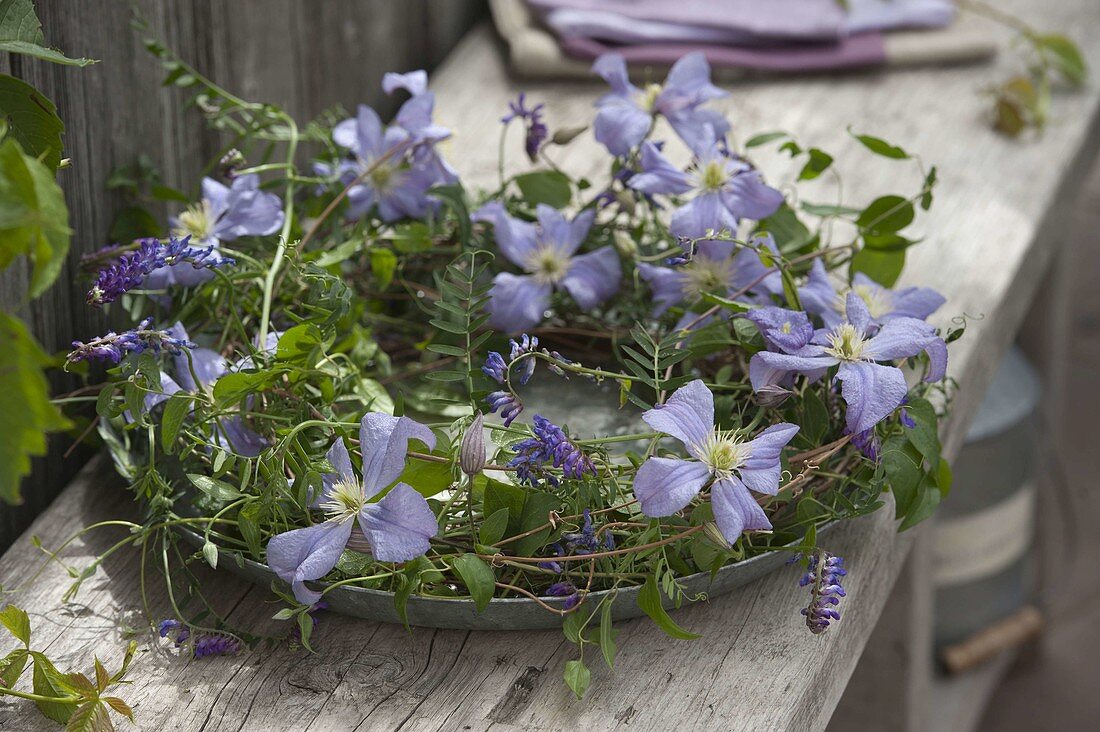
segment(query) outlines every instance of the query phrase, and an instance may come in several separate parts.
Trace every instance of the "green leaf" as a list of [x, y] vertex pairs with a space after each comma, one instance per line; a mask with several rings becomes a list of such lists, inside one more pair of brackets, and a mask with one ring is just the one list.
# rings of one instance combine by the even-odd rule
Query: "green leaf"
[[478, 612], [482, 612], [487, 607], [495, 592], [495, 574], [488, 564], [474, 554], [461, 554], [452, 561], [452, 565], [463, 581], [475, 603]]
[[1066, 36], [1059, 34], [1044, 34], [1037, 37], [1037, 42], [1051, 55], [1060, 74], [1069, 82], [1076, 85], [1083, 84], [1087, 77], [1087, 66], [1083, 56], [1078, 46]]
[[581, 660], [571, 660], [565, 663], [564, 676], [565, 682], [573, 692], [577, 699], [582, 699], [590, 685], [590, 679], [591, 675], [589, 670]]
[[880, 251], [868, 248], [863, 248], [852, 257], [849, 268], [850, 273], [862, 272], [872, 279], [885, 287], [891, 287], [896, 282], [904, 267], [905, 261], [905, 250]]
[[307, 612], [300, 612], [297, 617], [297, 622], [299, 630], [299, 640], [305, 649], [312, 652], [313, 650], [310, 644], [311, 637], [314, 627], [313, 619]]
[[[404, 470], [395, 483], [402, 482], [411, 486], [419, 493], [425, 497], [430, 497], [450, 488], [454, 481], [453, 480], [450, 463], [441, 463], [415, 459], [409, 459]], [[441, 457], [445, 453], [440, 452]]]
[[734, 312], [747, 312], [753, 308], [743, 303], [719, 296], [705, 291], [701, 296], [702, 300], [710, 304], [715, 305]]
[[30, 335], [21, 321], [0, 310], [0, 393], [4, 394], [4, 408], [0, 413], [0, 432], [4, 437], [0, 442], [0, 500], [13, 504], [21, 502], [20, 485], [22, 477], [30, 473], [32, 456], [44, 456], [47, 450], [46, 433], [67, 429], [70, 424], [49, 400], [49, 386], [42, 370], [51, 364], [51, 360]]
[[0, 143], [0, 269], [6, 268], [16, 256], [25, 255], [33, 261], [34, 268], [30, 285], [30, 297], [38, 297], [59, 275], [69, 248], [71, 232], [68, 226], [68, 213], [62, 192], [54, 179], [53, 171], [34, 158], [24, 154], [19, 144], [12, 136]]
[[242, 372], [235, 372], [222, 375], [214, 384], [213, 395], [217, 403], [221, 407], [230, 406], [239, 402], [250, 394], [261, 391], [275, 381], [282, 372], [274, 370], [264, 370], [266, 371]]
[[423, 252], [431, 249], [433, 245], [430, 228], [424, 222], [414, 221], [395, 225], [392, 237], [394, 247], [397, 251], [408, 254]]
[[861, 213], [860, 209], [840, 205], [820, 204], [815, 204], [803, 201], [800, 205], [801, 209], [813, 215], [824, 217], [831, 216], [853, 216]]
[[572, 198], [572, 185], [568, 177], [558, 171], [537, 171], [516, 176], [515, 181], [526, 201], [533, 206], [542, 203], [557, 209], [563, 208], [569, 204]]
[[[33, 692], [38, 695], [57, 698], [76, 695], [76, 691], [65, 677], [57, 670], [49, 659], [39, 652], [32, 652], [33, 664]], [[73, 715], [74, 710], [72, 705], [56, 702], [35, 701], [36, 705], [43, 715], [52, 720], [61, 724], [66, 724]]]
[[29, 618], [26, 612], [14, 605], [10, 604], [0, 611], [0, 623], [12, 633], [24, 646], [29, 648], [31, 631]]
[[946, 497], [950, 492], [953, 481], [953, 472], [948, 461], [941, 459], [937, 467], [935, 475], [935, 481], [942, 497]]
[[496, 510], [482, 521], [479, 531], [480, 544], [491, 546], [503, 538], [508, 525], [509, 515], [509, 509], [505, 507]]
[[503, 510], [508, 511], [508, 520], [506, 532], [506, 536], [513, 536], [521, 532], [520, 526], [526, 495], [524, 490], [516, 486], [495, 480], [489, 479], [486, 484], [483, 501], [483, 510], [486, 515], [491, 516]]
[[276, 353], [276, 358], [281, 361], [285, 361], [298, 364], [308, 364], [323, 344], [323, 339], [321, 331], [317, 325], [310, 323], [304, 323], [287, 329], [279, 338]]
[[471, 239], [471, 220], [466, 198], [465, 190], [458, 184], [443, 186], [437, 186], [428, 191], [429, 195], [439, 199], [453, 212], [458, 228], [459, 243], [466, 245]]
[[108, 233], [108, 241], [129, 242], [144, 238], [161, 236], [162, 228], [158, 220], [145, 208], [138, 206], [131, 206], [119, 210], [115, 216]]
[[830, 167], [834, 159], [831, 155], [815, 147], [808, 150], [809, 158], [802, 169], [797, 180], [810, 180], [818, 178], [822, 173]]
[[938, 466], [940, 461], [940, 454], [941, 446], [937, 431], [938, 423], [934, 408], [931, 403], [922, 398], [912, 398], [905, 408], [907, 414], [914, 423], [914, 427], [905, 429], [905, 434], [908, 439], [927, 461], [930, 466]]
[[935, 511], [941, 499], [941, 494], [934, 481], [930, 476], [924, 475], [918, 488], [917, 497], [915, 503], [906, 514], [898, 530], [904, 531], [916, 525], [932, 515]]
[[188, 473], [187, 477], [197, 489], [219, 504], [225, 504], [244, 497], [244, 494], [228, 483], [202, 474]]
[[397, 257], [391, 250], [383, 248], [375, 247], [370, 250], [370, 263], [371, 271], [377, 281], [380, 290], [385, 290], [392, 282], [396, 269], [397, 261]]
[[687, 631], [676, 624], [663, 608], [661, 592], [653, 575], [649, 575], [637, 598], [637, 604], [654, 622], [658, 627], [671, 637], [684, 640], [690, 640], [700, 637], [700, 635]]
[[166, 453], [170, 454], [174, 451], [176, 439], [183, 422], [190, 411], [193, 395], [180, 391], [172, 395], [167, 401], [161, 419], [161, 446]]
[[108, 715], [107, 707], [97, 699], [78, 706], [66, 725], [64, 732], [107, 732], [114, 729]]
[[907, 159], [911, 157], [905, 150], [897, 146], [893, 145], [882, 139], [874, 136], [854, 133], [849, 129], [850, 134], [872, 152], [881, 156], [893, 159]]
[[605, 662], [609, 668], [613, 668], [615, 655], [617, 650], [614, 638], [615, 632], [613, 627], [612, 612], [612, 600], [604, 600], [601, 612], [601, 619], [599, 629], [599, 643]]
[[857, 219], [857, 225], [865, 231], [877, 234], [890, 233], [899, 231], [907, 226], [913, 221], [915, 214], [912, 203], [900, 196], [894, 195], [888, 195], [877, 198], [866, 207]]
[[67, 57], [60, 52], [45, 46], [45, 41], [40, 22], [36, 16], [32, 0], [0, 0], [0, 51], [4, 51], [28, 55], [59, 64], [68, 65], [85, 66], [96, 61], [84, 58], [75, 59]]
[[758, 134], [750, 138], [745, 144], [746, 149], [760, 146], [779, 139], [783, 139], [789, 137], [788, 133], [781, 131], [775, 131]]
[[893, 436], [884, 441], [880, 455], [880, 462], [885, 473], [886, 483], [895, 496], [897, 519], [905, 516], [918, 499], [918, 488], [923, 476], [921, 455], [904, 436]]
[[9, 75], [0, 74], [0, 116], [8, 122], [11, 133], [20, 144], [25, 152], [32, 157], [41, 159], [52, 171], [59, 166], [63, 150], [61, 137], [65, 130], [64, 124], [58, 116], [53, 102], [30, 84]]
[[816, 236], [798, 217], [796, 213], [787, 203], [783, 203], [775, 213], [768, 217], [759, 221], [754, 233], [768, 232], [772, 235], [779, 250], [783, 254], [788, 254], [802, 249], [816, 240]]
[[925, 211], [929, 210], [933, 202], [933, 191], [938, 179], [938, 172], [936, 167], [932, 166], [929, 170], [925, 178], [923, 186], [924, 191], [920, 200], [920, 207]]
[[118, 697], [112, 697], [103, 697], [102, 701], [108, 704], [112, 709], [132, 722], [134, 722], [133, 711], [125, 701]]
[[3, 659], [0, 659], [0, 686], [13, 687], [20, 677], [25, 669], [29, 654], [25, 648], [17, 648], [8, 653]]
[[[539, 526], [548, 523], [549, 511], [560, 509], [561, 505], [558, 499], [554, 495], [541, 492], [529, 492], [523, 505], [518, 534], [530, 531]], [[518, 540], [513, 544], [514, 550], [518, 556], [530, 556], [545, 544], [552, 530], [548, 526], [542, 530]]]

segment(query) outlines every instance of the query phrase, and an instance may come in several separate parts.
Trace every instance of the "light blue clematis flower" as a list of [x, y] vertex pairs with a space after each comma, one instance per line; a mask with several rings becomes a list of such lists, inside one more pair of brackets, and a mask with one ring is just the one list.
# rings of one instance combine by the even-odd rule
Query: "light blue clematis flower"
[[685, 509], [703, 489], [709, 486], [715, 520], [723, 536], [731, 543], [735, 542], [744, 530], [762, 530], [771, 528], [770, 521], [749, 490], [774, 496], [778, 491], [781, 475], [780, 453], [800, 429], [796, 424], [782, 423], [769, 427], [750, 440], [745, 440], [735, 432], [722, 432], [715, 427], [713, 395], [702, 380], [695, 380], [677, 390], [666, 403], [643, 414], [643, 419], [654, 429], [679, 439], [692, 459], [650, 457], [635, 475], [633, 490], [645, 515], [653, 517], [669, 516]]
[[592, 209], [584, 211], [571, 221], [554, 208], [541, 203], [537, 208], [538, 225], [512, 218], [499, 201], [487, 204], [473, 214], [473, 220], [492, 223], [497, 244], [505, 258], [525, 271], [524, 275], [501, 273], [495, 277], [488, 306], [491, 327], [510, 333], [517, 333], [540, 324], [549, 305], [552, 292], [556, 289], [566, 290], [582, 309], [590, 310], [618, 292], [622, 265], [613, 246], [605, 246], [587, 254], [575, 254], [587, 236], [596, 214]]
[[945, 298], [933, 289], [924, 287], [910, 287], [893, 290], [882, 286], [861, 272], [854, 275], [850, 289], [838, 291], [830, 280], [822, 261], [818, 258], [814, 260], [807, 282], [799, 290], [799, 297], [804, 308], [811, 314], [821, 317], [827, 327], [834, 327], [845, 320], [846, 297], [848, 292], [853, 292], [863, 300], [874, 323], [881, 324], [898, 317], [926, 319], [944, 304]]
[[430, 429], [408, 418], [368, 412], [360, 421], [360, 447], [363, 457], [362, 479], [356, 479], [349, 453], [342, 440], [338, 439], [326, 455], [336, 472], [323, 475], [323, 493], [316, 507], [326, 512], [326, 520], [313, 526], [289, 531], [272, 537], [267, 546], [267, 562], [274, 572], [291, 586], [297, 600], [308, 606], [318, 601], [322, 594], [304, 585], [306, 581], [320, 579], [333, 569], [351, 538], [356, 523], [366, 539], [374, 559], [386, 562], [404, 562], [426, 554], [438, 529], [436, 518], [424, 497], [406, 483], [397, 483], [379, 501], [371, 501], [404, 471], [408, 441], [415, 438], [434, 450], [436, 440]]
[[594, 124], [594, 136], [615, 156], [625, 156], [642, 142], [650, 130], [656, 115], [664, 116], [676, 132], [692, 150], [697, 150], [706, 140], [705, 126], [710, 128], [709, 136], [724, 137], [731, 126], [718, 111], [700, 108], [704, 103], [728, 95], [710, 82], [710, 68], [702, 51], [682, 56], [672, 67], [664, 84], [650, 84], [641, 89], [629, 82], [625, 60], [618, 54], [605, 54], [596, 60], [591, 69], [611, 86], [611, 91], [596, 102], [598, 111]]
[[848, 431], [854, 434], [869, 430], [903, 404], [908, 391], [905, 376], [898, 367], [878, 362], [891, 362], [927, 352], [930, 365], [925, 381], [939, 381], [945, 376], [947, 363], [947, 346], [933, 326], [919, 319], [907, 317], [891, 318], [876, 330], [866, 303], [855, 292], [848, 292], [845, 305], [846, 319], [833, 327], [816, 331], [809, 344], [791, 353], [764, 351], [754, 354], [750, 362], [750, 380], [754, 389], [759, 392], [785, 373], [805, 373], [816, 379], [832, 366], [839, 366], [836, 379], [841, 382], [841, 394], [847, 404], [846, 423]]
[[686, 171], [676, 168], [651, 141], [642, 144], [640, 158], [642, 172], [630, 178], [627, 185], [646, 194], [694, 195], [687, 203], [673, 211], [669, 230], [678, 237], [697, 238], [705, 236], [708, 231], [735, 231], [740, 218], [761, 220], [776, 212], [784, 199], [782, 193], [766, 185], [759, 171], [746, 162], [730, 156], [708, 128], [704, 142], [696, 152], [695, 162]]

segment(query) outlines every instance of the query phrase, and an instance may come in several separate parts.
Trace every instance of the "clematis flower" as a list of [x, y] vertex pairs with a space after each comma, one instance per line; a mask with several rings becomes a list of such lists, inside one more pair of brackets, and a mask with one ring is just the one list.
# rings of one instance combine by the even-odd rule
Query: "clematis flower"
[[[225, 374], [253, 367], [252, 356], [247, 356], [232, 364], [219, 353], [209, 348], [198, 347], [190, 349], [190, 360], [185, 352], [174, 353], [171, 360], [174, 376], [161, 371], [161, 392], [145, 394], [144, 405], [147, 411], [164, 402], [177, 392], [210, 392], [218, 379]], [[218, 428], [215, 433], [215, 440], [221, 447], [246, 457], [256, 457], [268, 446], [267, 440], [248, 427], [240, 416], [228, 415], [217, 419]], [[182, 324], [177, 323], [165, 332], [178, 341], [188, 342], [188, 335]], [[269, 337], [264, 349], [273, 351], [279, 335], [273, 332]]]
[[488, 307], [491, 327], [511, 333], [528, 329], [541, 322], [554, 289], [565, 289], [582, 309], [594, 308], [609, 298], [618, 290], [621, 273], [620, 259], [612, 246], [606, 246], [589, 253], [578, 255], [577, 251], [587, 236], [595, 215], [589, 208], [570, 222], [558, 211], [544, 204], [537, 206], [538, 226], [511, 217], [500, 202], [495, 201], [487, 204], [473, 214], [473, 220], [493, 223], [496, 241], [504, 257], [527, 273], [523, 275], [500, 273], [495, 277]]
[[[816, 332], [806, 312], [769, 306], [749, 311], [742, 316], [756, 325], [765, 343], [767, 350], [787, 354], [794, 354], [809, 345]], [[761, 403], [774, 405], [789, 395], [789, 388], [793, 382], [793, 372], [774, 368], [761, 359], [750, 360], [750, 379]], [[825, 368], [815, 372], [808, 372], [812, 381], [825, 374]]]
[[735, 230], [741, 217], [757, 220], [765, 218], [774, 213], [784, 201], [783, 193], [764, 184], [761, 173], [746, 162], [729, 156], [724, 147], [709, 128], [704, 142], [696, 151], [696, 159], [686, 172], [674, 166], [652, 142], [642, 143], [640, 159], [642, 172], [628, 179], [629, 186], [646, 194], [694, 195], [689, 202], [673, 211], [670, 223], [670, 231], [678, 237], [697, 238], [705, 236], [708, 231]]
[[664, 405], [645, 412], [643, 418], [652, 428], [674, 437], [683, 443], [692, 459], [650, 457], [635, 475], [633, 490], [645, 515], [655, 517], [672, 515], [685, 508], [705, 487], [710, 486], [712, 507], [719, 530], [730, 543], [735, 542], [744, 530], [771, 529], [771, 523], [749, 490], [774, 496], [778, 492], [781, 473], [780, 452], [800, 429], [796, 424], [782, 423], [768, 427], [751, 440], [744, 441], [734, 432], [722, 432], [715, 428], [713, 395], [701, 380], [695, 380], [677, 390]]
[[[676, 304], [698, 300], [705, 292], [724, 295], [741, 290], [768, 272], [757, 251], [728, 241], [704, 240], [696, 243], [695, 254], [684, 263], [669, 267], [643, 263], [637, 265], [640, 276], [651, 287], [654, 303], [652, 314], [656, 318]], [[754, 289], [763, 294], [782, 293], [782, 281], [778, 272], [773, 269]], [[762, 248], [778, 253], [771, 235], [757, 238], [750, 242], [756, 249]]]
[[[246, 174], [235, 177], [228, 187], [209, 177], [202, 179], [202, 201], [190, 206], [171, 221], [171, 234], [182, 240], [189, 236], [191, 245], [210, 248], [206, 255], [219, 251], [220, 242], [232, 241], [244, 236], [267, 236], [279, 231], [285, 221], [281, 198], [261, 190], [258, 174]], [[212, 279], [214, 275], [209, 269], [197, 268], [181, 260], [176, 263], [160, 267], [149, 273], [142, 285], [148, 289], [162, 289], [170, 285], [192, 287]]]
[[389, 72], [383, 76], [382, 88], [386, 94], [392, 94], [400, 88], [412, 96], [402, 104], [394, 118], [395, 126], [408, 134], [411, 164], [413, 168], [428, 176], [431, 185], [449, 185], [458, 181], [457, 172], [439, 155], [436, 144], [452, 136], [450, 130], [433, 122], [435, 96], [433, 92], [427, 90], [427, 74], [423, 69], [403, 74]]
[[904, 402], [908, 389], [903, 372], [897, 366], [878, 363], [912, 357], [924, 351], [929, 355], [930, 368], [925, 381], [938, 381], [945, 376], [947, 361], [946, 343], [936, 333], [935, 328], [922, 320], [906, 317], [896, 317], [889, 320], [876, 331], [866, 304], [855, 292], [849, 292], [846, 301], [846, 320], [832, 328], [818, 330], [809, 344], [793, 353], [760, 351], [750, 359], [750, 381], [757, 392], [769, 382], [761, 375], [792, 372], [809, 374], [813, 378], [819, 377], [828, 368], [839, 366], [836, 377], [842, 384], [841, 394], [847, 404], [846, 424], [850, 433], [860, 433], [870, 429]]
[[374, 559], [386, 562], [405, 562], [425, 554], [430, 546], [430, 540], [437, 532], [436, 518], [424, 497], [406, 483], [396, 483], [379, 502], [371, 500], [399, 477], [404, 469], [408, 441], [415, 438], [434, 450], [435, 437], [429, 428], [408, 418], [368, 412], [360, 422], [360, 446], [363, 456], [362, 480], [356, 478], [348, 451], [342, 440], [337, 439], [326, 456], [337, 472], [323, 475], [323, 493], [317, 506], [327, 514], [326, 520], [313, 526], [289, 531], [272, 537], [267, 546], [267, 562], [274, 572], [290, 585], [299, 602], [310, 605], [318, 601], [322, 593], [307, 588], [305, 581], [320, 579], [333, 569], [352, 536], [356, 523], [368, 542]]
[[618, 54], [605, 54], [595, 61], [592, 71], [602, 77], [611, 87], [611, 91], [596, 102], [598, 112], [594, 124], [595, 137], [615, 156], [623, 157], [640, 144], [650, 131], [655, 117], [663, 116], [688, 146], [694, 150], [706, 141], [705, 127], [711, 127], [710, 135], [722, 137], [729, 131], [730, 125], [718, 111], [700, 108], [707, 102], [728, 95], [710, 82], [710, 68], [702, 51], [682, 56], [671, 68], [664, 84], [649, 84], [643, 90], [629, 82], [625, 60]]
[[410, 132], [398, 126], [385, 127], [376, 112], [367, 105], [359, 105], [357, 118], [341, 121], [333, 129], [333, 140], [353, 154], [355, 158], [336, 168], [343, 184], [348, 185], [359, 178], [366, 170], [373, 168], [371, 173], [350, 188], [347, 195], [350, 218], [363, 217], [377, 205], [378, 214], [384, 222], [390, 222], [405, 218], [424, 218], [435, 204], [426, 192], [435, 183], [435, 174], [426, 167], [406, 166], [404, 157], [410, 146]]
[[799, 288], [799, 295], [802, 305], [809, 313], [821, 317], [827, 327], [834, 327], [845, 319], [847, 292], [853, 292], [863, 300], [874, 323], [881, 324], [893, 318], [904, 317], [924, 320], [944, 304], [945, 298], [933, 289], [924, 287], [910, 287], [894, 290], [882, 286], [861, 272], [854, 275], [850, 289], [838, 292], [830, 280], [823, 262], [819, 258], [814, 260], [806, 285]]

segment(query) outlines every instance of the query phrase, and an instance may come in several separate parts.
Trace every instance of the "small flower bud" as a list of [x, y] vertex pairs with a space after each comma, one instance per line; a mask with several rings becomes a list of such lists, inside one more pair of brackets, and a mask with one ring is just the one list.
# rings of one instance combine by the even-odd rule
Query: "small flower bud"
[[715, 522], [709, 521], [704, 524], [702, 534], [708, 539], [722, 549], [729, 549], [731, 545], [725, 537]]
[[478, 412], [473, 421], [467, 428], [463, 436], [460, 448], [460, 465], [462, 472], [471, 477], [475, 476], [483, 470], [486, 463], [486, 452], [484, 439], [483, 418], [482, 412]]
[[588, 126], [574, 126], [559, 129], [555, 131], [551, 139], [554, 144], [559, 145], [565, 145], [571, 142], [586, 130]]
[[631, 259], [635, 258], [638, 253], [638, 249], [637, 244], [631, 236], [627, 232], [617, 229], [614, 233], [614, 246], [622, 256]]

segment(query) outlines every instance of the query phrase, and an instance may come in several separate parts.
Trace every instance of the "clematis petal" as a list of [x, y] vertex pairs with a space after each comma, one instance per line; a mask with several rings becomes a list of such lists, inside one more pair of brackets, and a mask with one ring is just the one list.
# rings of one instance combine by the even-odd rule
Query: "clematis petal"
[[676, 209], [671, 216], [670, 231], [675, 235], [681, 237], [698, 238], [704, 236], [708, 230], [719, 231], [723, 230], [736, 231], [737, 221], [722, 201], [720, 193], [701, 193], [683, 206]]
[[576, 218], [570, 221], [558, 210], [545, 204], [538, 204], [536, 211], [537, 218], [541, 227], [540, 243], [551, 246], [563, 254], [570, 255], [576, 252], [587, 236], [595, 217], [595, 209], [588, 209], [578, 214]]
[[684, 300], [684, 278], [682, 273], [675, 268], [658, 266], [646, 263], [636, 264], [640, 278], [650, 286], [653, 303], [652, 315], [656, 317], [660, 316], [672, 306]]
[[[821, 371], [839, 363], [837, 359], [824, 353], [824, 349], [819, 346], [809, 345], [794, 354], [761, 351], [753, 355], [750, 361], [750, 378], [754, 391], [758, 391], [763, 387], [773, 385], [778, 382], [767, 378], [769, 374], [794, 372], [815, 375]], [[759, 364], [754, 368], [754, 361]], [[753, 373], [758, 374], [754, 379]]]
[[238, 416], [228, 416], [217, 420], [218, 430], [216, 434], [216, 442], [223, 448], [231, 452], [247, 457], [256, 457], [268, 446], [268, 442], [262, 437], [246, 425], [242, 418]]
[[876, 360], [887, 360], [891, 361], [912, 356], [924, 351], [928, 353], [930, 361], [930, 370], [925, 380], [938, 381], [944, 377], [947, 364], [947, 352], [946, 345], [933, 326], [922, 320], [904, 317], [888, 319], [876, 335], [867, 342], [864, 353], [869, 358]]
[[216, 223], [213, 232], [216, 237], [222, 240], [230, 241], [243, 236], [264, 236], [272, 234], [279, 230], [285, 220], [281, 200], [277, 195], [259, 190], [258, 185], [259, 180], [257, 174], [242, 175], [235, 179], [229, 192], [226, 210]]
[[588, 310], [607, 300], [618, 291], [621, 277], [621, 264], [619, 256], [613, 247], [605, 246], [592, 252], [572, 257], [569, 271], [560, 282], [582, 309]]
[[721, 194], [723, 203], [735, 218], [763, 219], [774, 214], [785, 200], [782, 193], [764, 183], [762, 176], [757, 170], [748, 170], [734, 176], [728, 181]]
[[427, 72], [422, 69], [405, 73], [387, 72], [382, 77], [382, 90], [388, 95], [392, 94], [399, 89], [403, 89], [413, 96], [419, 95], [425, 92], [427, 88]]
[[814, 258], [807, 282], [798, 289], [799, 300], [807, 312], [822, 317], [827, 327], [831, 328], [841, 322], [841, 318], [835, 308], [837, 293], [830, 280], [821, 258]]
[[698, 155], [704, 152], [717, 140], [723, 139], [729, 132], [731, 127], [729, 122], [722, 113], [717, 110], [694, 108], [675, 113], [671, 113], [665, 116], [676, 133], [691, 150]]
[[267, 562], [276, 575], [291, 585], [295, 598], [302, 604], [311, 605], [321, 597], [321, 593], [305, 587], [305, 581], [319, 579], [331, 571], [336, 564], [350, 537], [353, 523], [347, 519], [339, 522], [327, 521], [316, 525], [279, 534], [270, 539], [267, 546]]
[[713, 396], [702, 380], [696, 379], [676, 390], [664, 404], [647, 411], [642, 415], [642, 419], [653, 429], [670, 435], [681, 441], [693, 456], [700, 457], [700, 450], [714, 430], [714, 407]]
[[514, 334], [532, 328], [541, 322], [549, 305], [552, 288], [550, 284], [538, 282], [534, 277], [500, 273], [494, 279], [494, 284], [490, 291], [490, 300], [487, 306], [490, 316], [489, 326], [509, 334]]
[[909, 317], [924, 320], [942, 306], [947, 301], [941, 294], [930, 288], [920, 287], [911, 287], [895, 291], [892, 296], [893, 302], [893, 310], [885, 317]]
[[630, 151], [640, 144], [649, 131], [652, 121], [651, 115], [640, 109], [630, 101], [619, 97], [609, 96], [602, 99], [593, 126], [595, 139], [602, 144], [614, 155], [620, 157], [628, 155]]
[[322, 474], [323, 495], [328, 496], [337, 482], [355, 483], [355, 477], [349, 453], [342, 438], [337, 438], [326, 454], [326, 458], [333, 466], [335, 472]]
[[430, 539], [439, 531], [436, 518], [424, 497], [406, 483], [398, 483], [377, 503], [365, 505], [358, 514], [359, 525], [371, 546], [371, 553], [378, 560], [388, 562], [402, 562], [411, 560], [426, 553], [430, 547]]
[[846, 296], [845, 301], [845, 316], [850, 324], [854, 327], [858, 334], [863, 335], [869, 330], [872, 323], [872, 319], [866, 302], [855, 291], [849, 291]]
[[765, 513], [749, 492], [745, 485], [735, 478], [730, 478], [715, 482], [711, 490], [711, 503], [717, 525], [722, 534], [731, 544], [737, 541], [744, 530], [766, 530], [772, 527]]
[[711, 69], [705, 55], [701, 50], [681, 56], [669, 70], [664, 87], [665, 94], [686, 96], [694, 105], [715, 99], [725, 97], [729, 94], [711, 83]]
[[[175, 373], [175, 378], [182, 388], [188, 391], [197, 391], [212, 384], [228, 371], [228, 361], [219, 353], [207, 348], [197, 348], [172, 356]], [[199, 379], [196, 385], [193, 375]]]
[[396, 480], [404, 470], [409, 439], [415, 439], [425, 444], [430, 450], [435, 448], [436, 437], [429, 428], [407, 417], [396, 417], [385, 413], [372, 412], [364, 415], [360, 423], [360, 448], [363, 458], [363, 482], [364, 496], [369, 499]]
[[537, 249], [537, 231], [533, 224], [516, 219], [508, 214], [502, 203], [494, 201], [484, 205], [471, 216], [472, 220], [490, 223], [494, 226], [494, 238], [503, 255], [515, 265], [522, 267], [526, 264]]
[[[212, 218], [217, 219], [225, 212], [228, 207], [228, 201], [230, 189], [225, 185], [209, 177], [203, 177], [201, 184], [201, 191], [202, 199], [209, 209], [209, 214]], [[253, 175], [257, 179], [258, 181], [258, 176]]]
[[768, 306], [749, 311], [742, 316], [755, 324], [770, 349], [789, 354], [796, 352], [808, 345], [814, 333], [814, 329], [805, 312], [790, 310], [773, 306]]
[[845, 422], [850, 433], [859, 433], [870, 429], [901, 405], [908, 391], [904, 375], [899, 368], [866, 362], [846, 362], [841, 364], [836, 377], [842, 384], [841, 394], [847, 405]]
[[779, 423], [764, 430], [748, 443], [749, 449], [749, 456], [739, 471], [742, 482], [753, 491], [774, 496], [778, 491], [781, 474], [780, 457], [782, 450], [799, 431], [799, 426], [788, 423]]
[[593, 65], [591, 70], [602, 78], [608, 83], [614, 93], [625, 96], [630, 96], [637, 89], [629, 81], [626, 63], [621, 55], [613, 53], [606, 53], [597, 58]]
[[681, 194], [691, 190], [692, 186], [689, 176], [683, 171], [673, 165], [657, 148], [652, 142], [647, 141], [642, 144], [640, 152], [640, 160], [642, 172], [634, 175], [627, 181], [630, 187], [648, 194]]
[[700, 462], [668, 458], [650, 457], [639, 469], [634, 479], [633, 491], [644, 514], [653, 517], [659, 517], [671, 515], [685, 508], [700, 491], [710, 478], [709, 468]]

